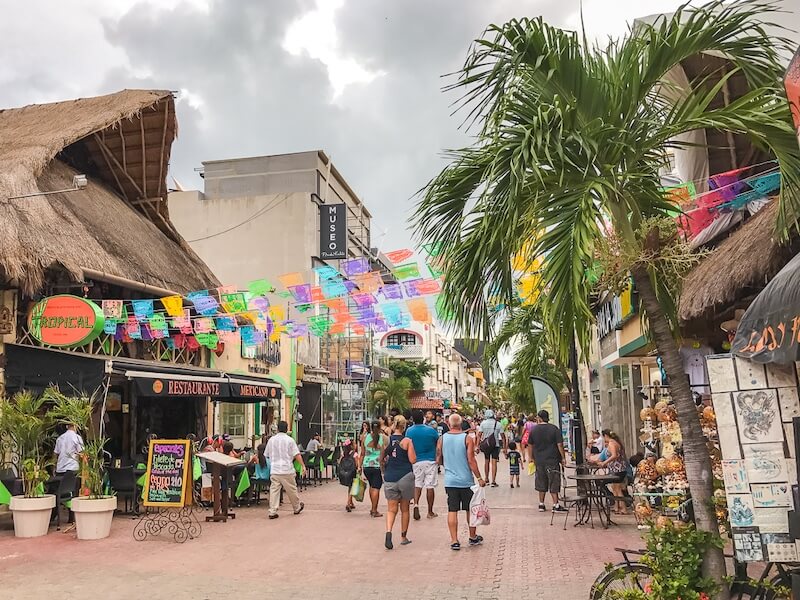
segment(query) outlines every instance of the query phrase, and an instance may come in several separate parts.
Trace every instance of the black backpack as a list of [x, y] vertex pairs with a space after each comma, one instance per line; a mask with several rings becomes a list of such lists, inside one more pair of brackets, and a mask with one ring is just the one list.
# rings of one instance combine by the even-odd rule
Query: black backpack
[[356, 461], [352, 455], [342, 459], [339, 465], [338, 469], [338, 473], [340, 480], [349, 481], [353, 479], [355, 475], [356, 471]]

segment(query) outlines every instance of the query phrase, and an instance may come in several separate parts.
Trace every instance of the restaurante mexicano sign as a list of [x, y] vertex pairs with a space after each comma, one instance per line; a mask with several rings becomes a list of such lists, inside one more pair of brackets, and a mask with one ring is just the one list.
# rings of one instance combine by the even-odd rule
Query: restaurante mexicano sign
[[104, 324], [104, 316], [99, 306], [90, 300], [70, 295], [58, 295], [45, 298], [37, 303], [32, 309], [28, 321], [28, 330], [37, 341], [49, 346], [64, 347], [76, 347], [84, 345], [97, 338], [103, 330]]

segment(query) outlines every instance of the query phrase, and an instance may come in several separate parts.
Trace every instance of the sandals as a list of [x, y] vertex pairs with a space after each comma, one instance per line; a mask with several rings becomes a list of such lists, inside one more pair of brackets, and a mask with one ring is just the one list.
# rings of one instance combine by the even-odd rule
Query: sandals
[[388, 551], [393, 549], [392, 534], [391, 532], [386, 532], [385, 537], [385, 547]]
[[461, 545], [460, 542], [455, 542], [450, 545], [450, 549], [454, 551], [458, 551], [461, 549]]
[[352, 507], [348, 505], [346, 505], [345, 510], [346, 508], [346, 512], [351, 513], [354, 507]]
[[382, 517], [383, 515], [377, 511], [370, 511], [370, 516], [374, 518], [378, 517]]
[[419, 520], [422, 518], [421, 517], [418, 505], [417, 507], [416, 505], [413, 510], [413, 519], [415, 520]]
[[412, 543], [412, 541], [407, 538], [407, 532], [401, 532], [401, 545], [407, 545]]
[[440, 516], [436, 513], [430, 512], [432, 513], [428, 513], [427, 516], [428, 519], [432, 519], [437, 517]]

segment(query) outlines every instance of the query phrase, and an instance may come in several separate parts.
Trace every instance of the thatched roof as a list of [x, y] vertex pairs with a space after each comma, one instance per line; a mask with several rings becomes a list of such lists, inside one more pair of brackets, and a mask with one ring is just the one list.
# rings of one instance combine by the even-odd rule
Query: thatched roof
[[722, 242], [690, 272], [684, 281], [678, 311], [679, 319], [683, 322], [709, 315], [744, 296], [748, 290], [759, 289], [784, 266], [791, 256], [790, 248], [780, 244], [775, 229], [778, 201], [774, 200]]
[[[41, 290], [48, 269], [61, 267], [80, 282], [85, 268], [154, 286], [183, 292], [218, 285], [216, 278], [177, 232], [168, 217], [166, 178], [171, 146], [177, 131], [173, 95], [168, 91], [126, 90], [116, 94], [0, 111], [0, 270], [7, 280], [16, 280], [27, 294]], [[90, 185], [83, 190], [45, 196], [10, 199], [17, 195], [71, 188], [73, 174], [86, 173]]]

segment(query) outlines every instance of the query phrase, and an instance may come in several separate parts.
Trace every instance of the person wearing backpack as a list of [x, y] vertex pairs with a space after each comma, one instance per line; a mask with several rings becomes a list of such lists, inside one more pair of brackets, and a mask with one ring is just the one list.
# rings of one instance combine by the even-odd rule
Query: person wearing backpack
[[497, 470], [497, 463], [500, 454], [502, 441], [501, 442], [502, 425], [495, 417], [494, 411], [487, 409], [484, 413], [484, 418], [478, 429], [478, 448], [484, 454], [485, 460], [485, 465], [486, 481], [491, 481], [491, 487], [499, 487], [496, 482]]
[[358, 465], [357, 461], [358, 455], [355, 449], [355, 446], [350, 439], [346, 439], [342, 444], [342, 456], [339, 462], [338, 469], [339, 483], [347, 488], [347, 502], [345, 508], [347, 512], [351, 512], [355, 507], [353, 502], [353, 498], [350, 494], [350, 490], [354, 480], [358, 473]]

